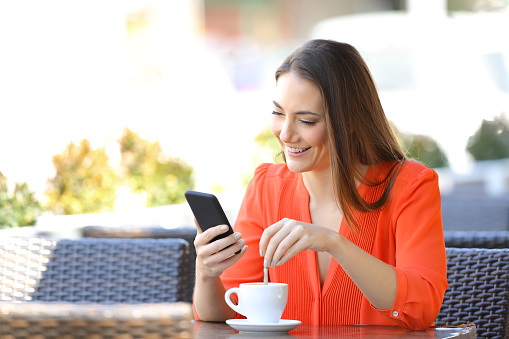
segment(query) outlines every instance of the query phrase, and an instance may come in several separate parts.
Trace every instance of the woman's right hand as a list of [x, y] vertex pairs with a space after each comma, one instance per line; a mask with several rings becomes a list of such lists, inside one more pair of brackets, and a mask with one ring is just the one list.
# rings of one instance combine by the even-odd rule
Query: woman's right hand
[[[247, 249], [247, 246], [240, 233], [234, 233], [228, 237], [217, 240], [211, 243], [210, 241], [215, 237], [228, 231], [228, 225], [219, 225], [208, 229], [202, 234], [197, 226], [198, 233], [195, 239], [194, 244], [197, 256], [196, 265], [197, 274], [202, 278], [215, 278], [220, 276], [222, 272], [237, 262], [243, 256]], [[234, 254], [240, 250], [239, 254]]]

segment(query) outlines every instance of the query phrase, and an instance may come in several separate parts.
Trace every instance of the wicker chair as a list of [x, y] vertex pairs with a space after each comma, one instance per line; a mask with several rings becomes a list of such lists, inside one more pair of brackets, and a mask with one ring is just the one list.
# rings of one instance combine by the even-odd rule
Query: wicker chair
[[39, 238], [0, 238], [0, 336], [9, 335], [19, 338], [34, 336], [55, 337], [66, 335], [81, 337], [92, 335], [98, 338], [122, 335], [123, 338], [139, 337], [160, 333], [159, 337], [170, 338], [191, 335], [192, 306], [184, 301], [189, 255], [189, 244], [182, 239], [99, 239], [87, 238], [74, 240]]
[[446, 247], [467, 248], [509, 248], [509, 231], [444, 231], [445, 243]]
[[161, 227], [121, 227], [91, 226], [87, 226], [83, 228], [82, 233], [83, 237], [104, 238], [152, 238], [156, 239], [167, 238], [178, 238], [186, 240], [189, 244], [190, 253], [189, 264], [187, 271], [187, 283], [185, 287], [184, 297], [184, 301], [192, 303], [193, 294], [195, 279], [195, 271], [196, 253], [194, 245], [194, 241], [197, 231], [195, 226], [175, 228], [169, 229]]
[[509, 332], [509, 249], [447, 248], [448, 276], [449, 287], [445, 294], [443, 304], [435, 323], [436, 326], [455, 326], [472, 322], [476, 325], [478, 338], [508, 338]]
[[63, 239], [28, 238], [9, 238], [0, 240], [0, 301], [25, 301], [103, 303], [151, 303], [184, 301], [189, 255], [188, 243], [181, 239], [98, 239], [88, 238], [71, 240]]

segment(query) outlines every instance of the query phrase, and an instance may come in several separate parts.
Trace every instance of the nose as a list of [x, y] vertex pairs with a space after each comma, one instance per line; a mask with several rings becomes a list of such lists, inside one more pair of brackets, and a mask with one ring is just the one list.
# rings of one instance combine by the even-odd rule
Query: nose
[[282, 125], [280, 135], [280, 140], [285, 143], [294, 143], [298, 137], [295, 129], [292, 123], [288, 118]]

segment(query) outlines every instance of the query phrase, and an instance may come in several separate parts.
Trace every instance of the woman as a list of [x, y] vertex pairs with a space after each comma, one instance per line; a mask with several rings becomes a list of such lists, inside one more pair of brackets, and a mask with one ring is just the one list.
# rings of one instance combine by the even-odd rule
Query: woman
[[[225, 290], [245, 282], [257, 282], [263, 279], [263, 266], [269, 266], [269, 281], [289, 283], [289, 296], [283, 319], [299, 319], [305, 324], [397, 324], [408, 329], [424, 329], [432, 325], [439, 311], [447, 285], [445, 248], [443, 236], [438, 178], [435, 172], [418, 163], [406, 159], [386, 119], [368, 68], [357, 51], [348, 44], [325, 40], [311, 40], [291, 54], [276, 71], [276, 90], [270, 128], [282, 147], [285, 164], [264, 164], [258, 167], [249, 185], [235, 225], [235, 234], [211, 244], [210, 239], [226, 230], [221, 224], [197, 236], [195, 243], [197, 252], [196, 281], [194, 304], [196, 318], [210, 321], [224, 321], [238, 316], [224, 302]], [[222, 251], [225, 246], [238, 244]]]

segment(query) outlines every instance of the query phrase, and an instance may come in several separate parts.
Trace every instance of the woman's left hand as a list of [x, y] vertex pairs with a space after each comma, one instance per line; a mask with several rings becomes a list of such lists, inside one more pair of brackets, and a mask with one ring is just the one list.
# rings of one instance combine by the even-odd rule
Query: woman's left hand
[[264, 266], [268, 266], [272, 267], [281, 265], [286, 262], [301, 251], [309, 249], [319, 252], [328, 252], [331, 247], [333, 242], [340, 234], [325, 227], [285, 218], [267, 228], [263, 233], [259, 243], [260, 255], [264, 257]]

